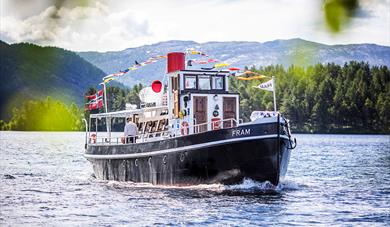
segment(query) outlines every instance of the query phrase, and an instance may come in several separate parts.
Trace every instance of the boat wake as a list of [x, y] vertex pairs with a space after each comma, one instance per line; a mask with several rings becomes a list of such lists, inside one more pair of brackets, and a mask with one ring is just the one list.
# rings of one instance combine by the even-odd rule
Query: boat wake
[[137, 188], [142, 189], [164, 189], [171, 190], [169, 189], [181, 190], [202, 191], [206, 191], [213, 192], [219, 194], [228, 194], [232, 195], [249, 194], [278, 194], [284, 191], [299, 190], [299, 185], [292, 181], [283, 181], [277, 186], [275, 186], [268, 181], [264, 182], [258, 182], [248, 178], [245, 178], [242, 183], [238, 184], [231, 185], [215, 184], [204, 184], [188, 186], [181, 186], [159, 185], [154, 185], [150, 183], [137, 183], [133, 182], [105, 181], [100, 181], [110, 188], [117, 189], [133, 189]]

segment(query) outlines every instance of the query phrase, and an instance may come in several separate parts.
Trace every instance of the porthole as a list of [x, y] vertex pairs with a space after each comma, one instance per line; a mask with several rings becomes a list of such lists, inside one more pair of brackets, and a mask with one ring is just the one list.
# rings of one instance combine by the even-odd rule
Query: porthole
[[152, 163], [152, 157], [149, 157], [148, 159], [148, 163], [151, 167]]
[[185, 154], [183, 153], [181, 153], [180, 156], [180, 161], [183, 162], [185, 158]]
[[135, 159], [134, 163], [136, 167], [137, 165], [138, 167], [138, 159]]

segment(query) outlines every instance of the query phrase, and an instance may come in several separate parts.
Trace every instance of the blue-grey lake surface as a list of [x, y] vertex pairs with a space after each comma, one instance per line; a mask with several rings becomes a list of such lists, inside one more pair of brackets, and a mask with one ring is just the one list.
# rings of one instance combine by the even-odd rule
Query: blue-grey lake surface
[[94, 226], [130, 225], [135, 226], [158, 225], [237, 225], [242, 226], [257, 225], [343, 225], [390, 226], [390, 135], [297, 135], [298, 147], [293, 151], [287, 176], [277, 190], [268, 190], [267, 184], [247, 180], [241, 184], [232, 186], [214, 185], [204, 185], [189, 187], [166, 187], [141, 184], [97, 180], [92, 177], [92, 165], [83, 158], [84, 133], [15, 132], [0, 132], [0, 225], [4, 226], [27, 225], [44, 225], [67, 226], [71, 225]]

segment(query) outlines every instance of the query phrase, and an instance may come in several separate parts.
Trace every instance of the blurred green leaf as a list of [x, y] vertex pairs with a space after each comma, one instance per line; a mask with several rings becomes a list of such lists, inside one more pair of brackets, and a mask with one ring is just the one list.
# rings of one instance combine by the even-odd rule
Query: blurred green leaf
[[359, 4], [358, 0], [323, 0], [324, 14], [326, 25], [327, 25], [331, 32], [337, 33], [341, 31], [345, 26], [347, 26], [350, 21], [351, 17], [353, 17], [359, 5]]

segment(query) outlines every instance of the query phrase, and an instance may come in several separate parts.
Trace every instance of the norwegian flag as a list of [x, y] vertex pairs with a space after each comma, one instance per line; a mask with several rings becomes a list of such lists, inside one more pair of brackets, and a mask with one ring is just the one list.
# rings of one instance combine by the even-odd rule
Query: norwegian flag
[[85, 96], [85, 98], [89, 100], [89, 101], [93, 99], [97, 99], [98, 97], [102, 97], [103, 95], [103, 90], [99, 90], [96, 94], [90, 95]]
[[103, 100], [101, 96], [100, 98], [91, 100], [88, 104], [88, 110], [92, 110], [99, 109], [103, 107]]
[[88, 110], [92, 110], [99, 109], [103, 107], [103, 90], [99, 90], [96, 94], [92, 95], [85, 96], [88, 100], [89, 102], [85, 105], [87, 105]]

